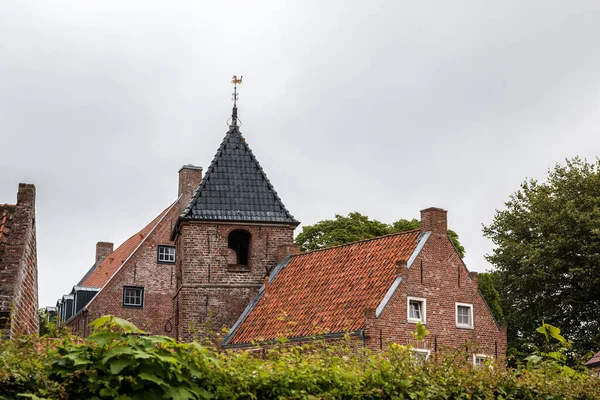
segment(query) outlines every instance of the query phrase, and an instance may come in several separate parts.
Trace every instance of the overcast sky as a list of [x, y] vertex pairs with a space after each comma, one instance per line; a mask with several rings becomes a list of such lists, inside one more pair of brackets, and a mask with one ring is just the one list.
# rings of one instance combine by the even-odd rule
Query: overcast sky
[[450, 228], [457, 232], [466, 249], [468, 269], [482, 271], [490, 267], [483, 258], [493, 247], [480, 231], [526, 177], [544, 178], [549, 167], [577, 154], [593, 161], [600, 153], [600, 1], [312, 1], [40, 1], [0, 0], [0, 203], [14, 203], [19, 181], [37, 185], [37, 230], [40, 306], [53, 305], [62, 294], [68, 293], [94, 261], [96, 241], [120, 243], [139, 230], [177, 197], [177, 169], [187, 163], [208, 167], [227, 129], [226, 122], [231, 112], [231, 75], [244, 75], [238, 104], [243, 134], [290, 212], [305, 225], [355, 210], [385, 222], [419, 217], [419, 210], [434, 205], [448, 210]]

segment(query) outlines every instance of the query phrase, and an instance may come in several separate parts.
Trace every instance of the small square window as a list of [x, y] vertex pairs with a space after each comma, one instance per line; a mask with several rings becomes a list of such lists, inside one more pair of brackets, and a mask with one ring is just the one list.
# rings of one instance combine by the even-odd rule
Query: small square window
[[158, 248], [158, 262], [161, 263], [175, 263], [175, 247], [173, 246], [163, 246], [159, 245]]
[[473, 354], [473, 364], [476, 368], [477, 367], [485, 366], [486, 363], [491, 357], [487, 355], [483, 354]]
[[143, 307], [144, 298], [144, 288], [140, 287], [131, 287], [125, 286], [123, 290], [123, 306], [132, 307]]
[[456, 303], [456, 326], [460, 328], [468, 328], [473, 329], [473, 305], [471, 304], [460, 303]]
[[421, 322], [422, 324], [426, 324], [426, 299], [413, 297], [407, 297], [407, 318], [408, 322]]

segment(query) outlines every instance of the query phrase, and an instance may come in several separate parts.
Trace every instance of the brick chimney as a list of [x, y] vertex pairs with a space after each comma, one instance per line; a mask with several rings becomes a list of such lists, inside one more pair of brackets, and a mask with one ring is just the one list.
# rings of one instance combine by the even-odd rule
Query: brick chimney
[[35, 210], [35, 204], [36, 190], [34, 185], [32, 184], [19, 183], [18, 191], [17, 196], [17, 205], [27, 207]]
[[301, 253], [301, 251], [300, 246], [292, 244], [288, 245], [282, 245], [278, 246], [277, 251], [277, 263], [279, 263], [284, 262], [288, 255], [296, 255]]
[[440, 234], [447, 235], [447, 211], [440, 208], [432, 207], [421, 210], [421, 232], [431, 232], [434, 234]]
[[182, 195], [182, 194], [189, 199], [192, 197], [199, 185], [202, 179], [202, 167], [187, 164], [181, 167], [179, 171], [178, 197]]
[[98, 242], [96, 245], [96, 259], [95, 257], [96, 262], [98, 262], [113, 252], [113, 247], [114, 247], [113, 243], [107, 242]]

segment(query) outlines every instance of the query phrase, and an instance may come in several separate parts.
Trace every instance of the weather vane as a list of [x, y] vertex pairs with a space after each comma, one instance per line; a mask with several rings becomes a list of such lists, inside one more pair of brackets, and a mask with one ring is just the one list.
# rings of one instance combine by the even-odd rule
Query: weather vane
[[234, 108], [236, 105], [237, 101], [239, 94], [238, 96], [237, 89], [237, 84], [241, 84], [242, 82], [243, 76], [240, 76], [239, 80], [235, 74], [232, 78], [231, 82], [234, 86], [234, 92], [232, 95], [232, 99], [234, 102]]

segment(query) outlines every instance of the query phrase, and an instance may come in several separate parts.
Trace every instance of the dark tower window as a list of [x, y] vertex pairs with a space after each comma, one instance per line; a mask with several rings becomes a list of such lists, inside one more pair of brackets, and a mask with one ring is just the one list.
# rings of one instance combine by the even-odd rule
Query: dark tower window
[[[1, 331], [3, 330], [8, 330], [10, 327], [10, 312], [0, 312], [0, 330]], [[2, 335], [0, 331], [0, 337], [0, 339], [2, 339]]]
[[236, 255], [236, 263], [239, 265], [248, 265], [249, 258], [249, 254], [250, 242], [251, 236], [249, 232], [242, 230], [234, 230], [229, 234], [228, 239], [228, 248], [234, 251]]

